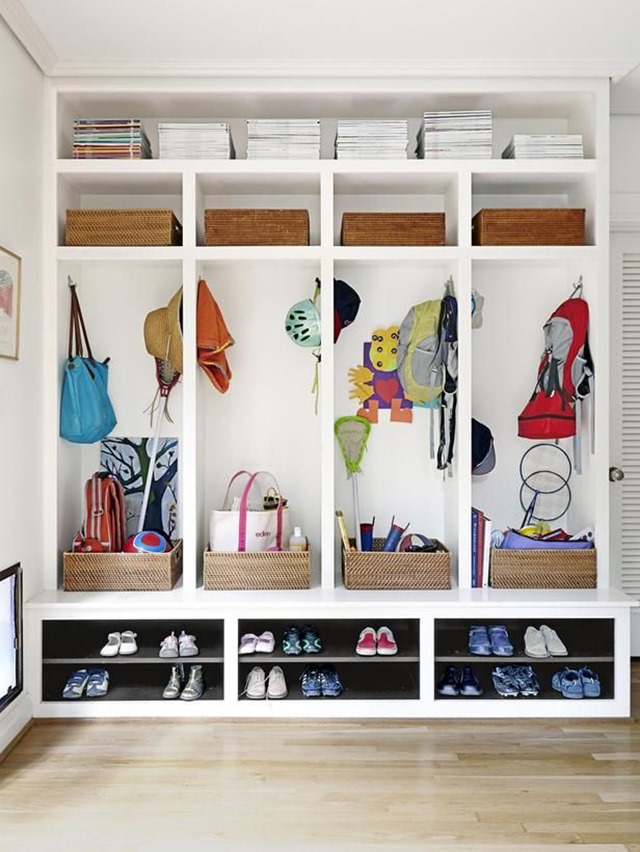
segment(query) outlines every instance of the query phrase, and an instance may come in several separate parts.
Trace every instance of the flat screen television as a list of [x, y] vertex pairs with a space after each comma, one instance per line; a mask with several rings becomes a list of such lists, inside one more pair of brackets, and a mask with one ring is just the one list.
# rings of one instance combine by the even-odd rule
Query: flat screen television
[[22, 626], [22, 573], [20, 565], [15, 565], [0, 571], [0, 712], [19, 695], [23, 687]]

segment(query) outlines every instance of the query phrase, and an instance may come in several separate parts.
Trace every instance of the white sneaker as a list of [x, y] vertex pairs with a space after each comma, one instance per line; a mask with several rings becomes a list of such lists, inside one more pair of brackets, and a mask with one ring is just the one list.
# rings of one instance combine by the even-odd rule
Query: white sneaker
[[546, 645], [545, 640], [541, 631], [532, 626], [528, 626], [524, 634], [525, 650], [525, 654], [530, 657], [544, 658], [549, 656], [549, 652]]
[[551, 656], [564, 656], [568, 655], [568, 651], [566, 647], [559, 637], [556, 631], [544, 624], [540, 626], [540, 631], [544, 639], [548, 651]]
[[243, 693], [250, 699], [264, 699], [266, 696], [266, 678], [264, 670], [261, 667], [255, 666], [249, 671], [245, 684], [245, 688]]
[[120, 632], [113, 632], [108, 634], [108, 641], [102, 648], [100, 651], [100, 655], [104, 657], [113, 657], [117, 655], [120, 649], [121, 643], [121, 636]]
[[283, 670], [280, 666], [273, 666], [271, 669], [267, 678], [268, 685], [266, 695], [267, 699], [281, 699], [286, 697], [288, 693], [288, 690]]

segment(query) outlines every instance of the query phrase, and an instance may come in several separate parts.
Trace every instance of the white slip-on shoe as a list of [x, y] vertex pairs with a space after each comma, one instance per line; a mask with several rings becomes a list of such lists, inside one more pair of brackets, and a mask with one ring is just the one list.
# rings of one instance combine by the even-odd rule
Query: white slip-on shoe
[[540, 631], [544, 639], [548, 651], [551, 656], [568, 656], [568, 651], [566, 647], [559, 637], [556, 631], [544, 624], [540, 626]]
[[121, 643], [121, 636], [120, 632], [112, 632], [108, 634], [108, 641], [102, 648], [100, 651], [100, 655], [104, 657], [113, 657], [117, 655], [120, 649]]
[[274, 634], [270, 631], [264, 631], [257, 639], [255, 650], [259, 653], [270, 653], [274, 651], [275, 645], [275, 639]]
[[258, 639], [257, 635], [252, 633], [248, 633], [241, 636], [239, 648], [239, 654], [242, 655], [251, 654], [255, 652]]
[[119, 650], [119, 655], [132, 655], [138, 652], [138, 646], [136, 642], [137, 634], [130, 630], [122, 632], [121, 637], [121, 642]]
[[524, 637], [525, 648], [524, 652], [526, 656], [538, 658], [545, 658], [549, 656], [549, 652], [546, 645], [545, 640], [541, 631], [532, 626], [528, 626], [525, 632]]
[[273, 666], [270, 671], [267, 677], [267, 688], [266, 699], [281, 699], [286, 697], [288, 693], [288, 690], [283, 670], [280, 666]]
[[266, 678], [264, 670], [260, 667], [254, 666], [248, 673], [245, 684], [244, 694], [250, 699], [264, 699], [266, 696]]

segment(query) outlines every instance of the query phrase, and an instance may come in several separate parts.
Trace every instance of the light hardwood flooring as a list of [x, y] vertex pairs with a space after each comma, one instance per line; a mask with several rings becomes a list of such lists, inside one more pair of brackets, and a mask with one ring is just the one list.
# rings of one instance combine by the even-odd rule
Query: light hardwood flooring
[[37, 722], [0, 765], [0, 850], [114, 850], [120, 852], [155, 850], [331, 850], [486, 850], [554, 851], [578, 847], [588, 852], [640, 852], [640, 663], [633, 663], [633, 719], [625, 720], [423, 721], [185, 721], [145, 720]]

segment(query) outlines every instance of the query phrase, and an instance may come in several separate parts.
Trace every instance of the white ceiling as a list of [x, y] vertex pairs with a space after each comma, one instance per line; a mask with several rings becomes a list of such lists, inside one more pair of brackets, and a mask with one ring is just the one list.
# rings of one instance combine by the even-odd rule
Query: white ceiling
[[611, 68], [611, 76], [620, 76], [640, 61], [640, 4], [635, 0], [401, 0], [197, 0], [108, 0], [102, 4], [85, 0], [0, 0], [0, 13], [48, 74], [85, 73], [93, 67], [106, 74], [110, 69], [142, 69], [214, 67], [313, 67], [331, 72], [344, 67], [452, 66], [459, 61], [468, 69], [492, 67], [544, 69], [564, 67], [588, 74], [588, 68]]

